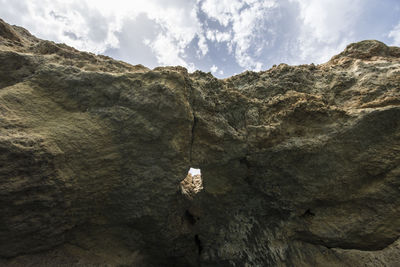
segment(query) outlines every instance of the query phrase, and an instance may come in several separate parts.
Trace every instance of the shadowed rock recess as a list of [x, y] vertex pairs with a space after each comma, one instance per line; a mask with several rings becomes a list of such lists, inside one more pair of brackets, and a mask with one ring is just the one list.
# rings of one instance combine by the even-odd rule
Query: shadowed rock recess
[[[183, 67], [160, 67], [152, 70], [140, 65], [135, 66], [103, 56], [79, 51], [66, 45], [38, 39], [22, 28], [0, 21], [0, 266], [397, 266], [400, 261], [400, 101], [400, 48], [387, 46], [379, 41], [364, 41], [352, 44], [325, 64], [292, 66], [281, 64], [263, 72], [247, 72], [222, 80], [200, 71], [189, 73]], [[182, 183], [190, 167], [201, 168], [203, 190], [197, 177]], [[189, 186], [186, 192], [180, 187], [185, 184]]]

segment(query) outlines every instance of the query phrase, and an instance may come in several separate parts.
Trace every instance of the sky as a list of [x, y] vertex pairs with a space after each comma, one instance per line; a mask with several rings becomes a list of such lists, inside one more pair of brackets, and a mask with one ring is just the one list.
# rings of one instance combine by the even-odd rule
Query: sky
[[0, 0], [0, 18], [9, 23], [24, 27], [37, 37], [61, 43], [65, 43], [80, 50], [106, 55], [133, 64], [141, 64], [151, 68], [158, 66], [179, 65], [186, 67], [190, 72], [197, 70], [208, 72], [219, 78], [225, 78], [242, 72], [246, 70], [259, 71], [268, 69], [275, 64], [286, 63], [292, 65], [326, 62], [334, 55], [340, 52], [350, 43], [368, 39], [377, 39], [389, 45], [400, 46], [400, 0], [167, 0], [114, 0], [110, 1], [96, 0]]

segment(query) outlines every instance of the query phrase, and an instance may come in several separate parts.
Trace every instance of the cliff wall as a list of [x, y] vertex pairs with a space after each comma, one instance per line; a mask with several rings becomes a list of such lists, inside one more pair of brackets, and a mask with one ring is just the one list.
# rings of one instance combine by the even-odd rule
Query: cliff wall
[[[247, 72], [222, 80], [200, 71], [189, 73], [183, 67], [160, 67], [152, 70], [140, 65], [135, 66], [103, 56], [79, 51], [65, 45], [38, 39], [22, 28], [0, 22], [0, 265], [11, 266], [103, 265], [108, 266], [395, 266], [400, 260], [400, 101], [400, 49], [372, 40], [352, 44], [325, 64], [292, 66], [281, 64], [263, 72]], [[190, 167], [201, 168], [202, 191], [183, 195], [181, 185]]]

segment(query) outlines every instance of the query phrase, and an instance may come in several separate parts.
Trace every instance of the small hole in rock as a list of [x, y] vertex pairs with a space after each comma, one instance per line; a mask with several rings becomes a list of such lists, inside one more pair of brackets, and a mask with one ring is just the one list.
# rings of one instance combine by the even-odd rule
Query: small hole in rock
[[185, 219], [192, 225], [194, 225], [196, 223], [196, 219], [187, 209], [185, 212]]
[[312, 217], [316, 215], [309, 209], [307, 209], [301, 217]]
[[183, 181], [180, 182], [180, 188], [183, 195], [190, 199], [194, 199], [192, 198], [203, 189], [201, 174], [201, 173], [200, 169], [190, 168], [188, 173], [186, 177]]

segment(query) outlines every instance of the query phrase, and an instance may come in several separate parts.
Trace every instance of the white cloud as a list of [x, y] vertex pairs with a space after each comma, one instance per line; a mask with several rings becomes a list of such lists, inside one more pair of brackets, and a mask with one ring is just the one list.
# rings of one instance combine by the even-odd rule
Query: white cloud
[[208, 48], [207, 41], [203, 34], [200, 34], [199, 37], [198, 45], [199, 49], [197, 53], [199, 58], [207, 54], [209, 49]]
[[209, 40], [220, 42], [228, 42], [227, 46], [229, 53], [234, 53], [236, 61], [241, 67], [257, 71], [261, 70], [263, 67], [263, 63], [254, 59], [251, 50], [255, 49], [261, 50], [255, 40], [261, 36], [257, 36], [258, 27], [265, 22], [262, 21], [268, 20], [268, 12], [276, 6], [276, 1], [237, 0], [205, 0], [201, 5], [202, 11], [206, 13], [208, 17], [217, 21], [226, 28], [224, 32], [217, 30], [208, 30], [206, 35]]
[[201, 5], [202, 11], [206, 13], [208, 17], [213, 19], [219, 22], [222, 26], [227, 27], [229, 23], [231, 23], [233, 19], [239, 12], [240, 8], [242, 8], [244, 3], [238, 0], [205, 0]]
[[[159, 64], [164, 65], [180, 65], [189, 69], [189, 71], [193, 71], [194, 67], [193, 63], [188, 63], [184, 58], [188, 56], [185, 53], [185, 49], [196, 36], [199, 36], [199, 40], [198, 45], [203, 56], [208, 52], [208, 48], [203, 36], [201, 34], [202, 28], [197, 16], [197, 8], [194, 1], [182, 1], [178, 0], [165, 2], [160, 0], [147, 0], [145, 1], [130, 1], [128, 5], [134, 13], [145, 13], [150, 19], [155, 21], [159, 26], [161, 31], [154, 40], [147, 42], [149, 47], [153, 50], [157, 58]], [[118, 0], [126, 3], [126, 1]], [[124, 5], [117, 5], [120, 7]]]
[[159, 64], [164, 66], [173, 65], [179, 65], [187, 68], [189, 72], [194, 72], [195, 68], [193, 63], [188, 63], [180, 56], [185, 53], [183, 52], [183, 48], [176, 44], [176, 40], [173, 37], [160, 33], [157, 37], [153, 42], [149, 44], [150, 47], [154, 52]]
[[226, 42], [230, 40], [231, 38], [231, 32], [221, 32], [217, 30], [207, 30], [206, 36], [210, 41], [217, 42]]
[[393, 39], [393, 41], [392, 45], [399, 46], [400, 46], [400, 23], [394, 27], [390, 32], [388, 35], [388, 37]]
[[292, 0], [292, 2], [297, 2], [300, 8], [300, 12], [299, 17], [301, 22], [298, 40], [299, 50], [298, 60], [302, 62], [305, 60], [313, 62], [320, 62], [327, 61], [333, 55], [341, 51], [352, 39], [354, 32], [352, 32], [353, 27], [357, 20], [361, 12], [362, 4], [360, 0], [349, 1], [345, 0], [337, 0], [333, 1], [327, 0]]
[[163, 34], [159, 34], [155, 40], [155, 41], [151, 42], [149, 45], [153, 50], [157, 58], [159, 63], [163, 65], [173, 65], [175, 64], [180, 65], [184, 65], [186, 64], [184, 60], [183, 59], [179, 57], [180, 51], [176, 49], [178, 48], [174, 42], [173, 38], [170, 37]]
[[[185, 61], [185, 49], [195, 37], [200, 36], [198, 45], [203, 56], [209, 51], [204, 37], [201, 33], [202, 27], [197, 17], [197, 8], [195, 0], [184, 0], [165, 1], [159, 0], [133, 1], [115, 0], [111, 1], [99, 0], [71, 0], [67, 1], [57, 0], [25, 0], [26, 13], [18, 19], [14, 16], [18, 24], [29, 29], [34, 34], [41, 38], [66, 43], [78, 49], [98, 53], [102, 53], [110, 48], [119, 48], [118, 34], [126, 21], [135, 19], [139, 14], [144, 14], [160, 27], [155, 39], [145, 39], [141, 42], [153, 49], [160, 64], [181, 65], [188, 67], [193, 65]], [[13, 1], [7, 4], [5, 0], [0, 0], [1, 6], [17, 7], [19, 1]], [[165, 41], [164, 48], [161, 41]]]
[[214, 65], [210, 68], [210, 70], [213, 74], [217, 72], [218, 71], [218, 67]]
[[[33, 0], [31, 1], [25, 1], [26, 13], [16, 19], [20, 25], [29, 28], [31, 32], [40, 37], [45, 39], [49, 39], [58, 42], [66, 43], [81, 50], [89, 51], [97, 53], [101, 53], [108, 47], [116, 47], [118, 44], [118, 40], [113, 33], [118, 30], [117, 24], [104, 17], [102, 13], [95, 9], [90, 9], [86, 2], [70, 1], [66, 2], [60, 1], [51, 1], [45, 0], [43, 1]], [[7, 4], [12, 6], [12, 3]]]
[[212, 65], [212, 67], [210, 69], [211, 73], [215, 75], [216, 74], [223, 75], [224, 73], [224, 71], [219, 69], [216, 65]]
[[[321, 63], [342, 50], [348, 43], [369, 38], [380, 38], [364, 29], [375, 22], [366, 23], [361, 19], [363, 14], [371, 14], [371, 1], [367, 5], [361, 0], [208, 0], [133, 0], [129, 1], [123, 0], [20, 0], [16, 1], [0, 0], [0, 17], [6, 21], [26, 28], [40, 38], [66, 43], [79, 49], [99, 53], [103, 53], [134, 64], [142, 63], [152, 67], [159, 65], [182, 65], [193, 71], [196, 64], [204, 66], [213, 65], [214, 74], [226, 75], [246, 69], [258, 71], [271, 65], [286, 62], [290, 64]], [[396, 45], [400, 45], [400, 23], [395, 27], [391, 24], [382, 25], [385, 18], [381, 17], [376, 23], [380, 36]]]
[[254, 30], [257, 25], [257, 21], [262, 20], [264, 15], [264, 11], [261, 4], [256, 3], [250, 7], [244, 10], [234, 19], [233, 27], [234, 36], [233, 40], [236, 46], [235, 54], [237, 61], [240, 66], [258, 71], [262, 69], [262, 63], [254, 60], [248, 52], [253, 44]]

